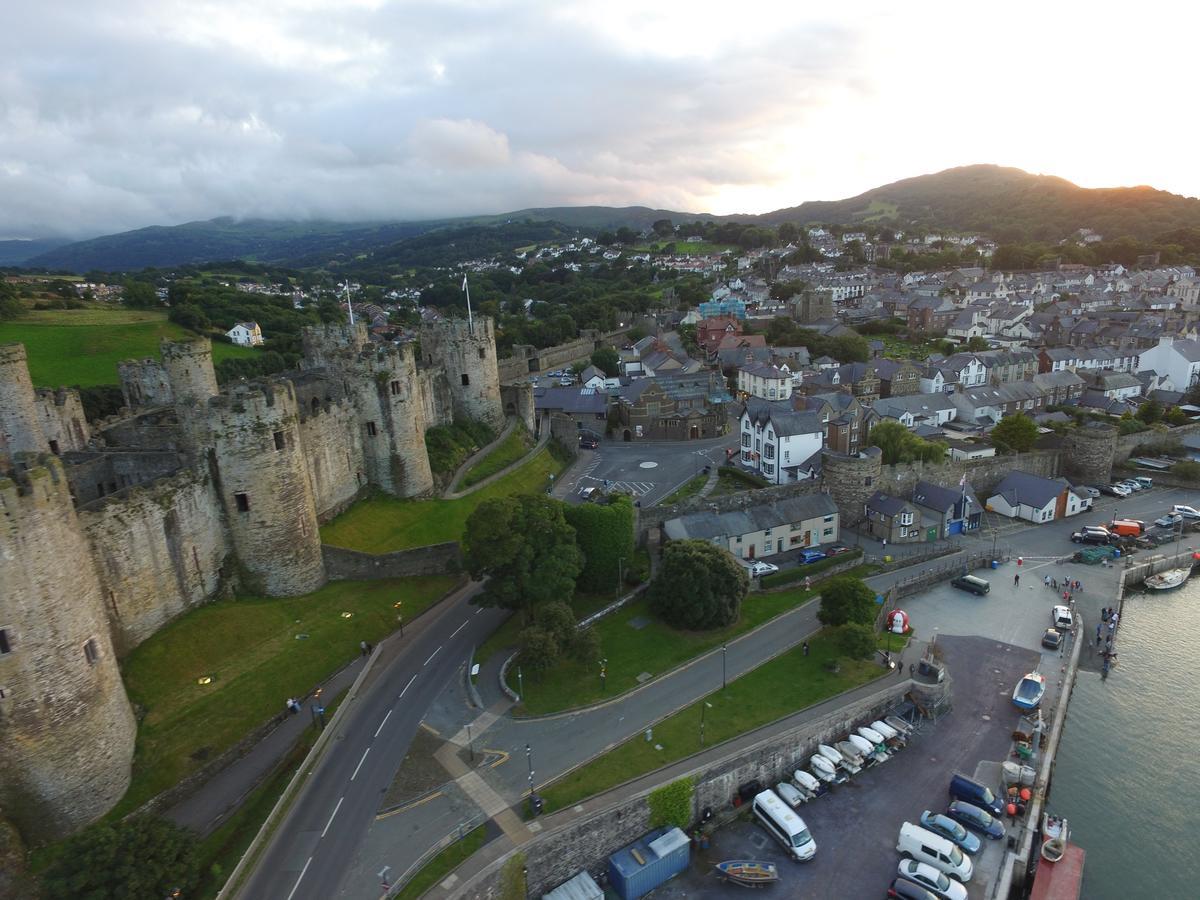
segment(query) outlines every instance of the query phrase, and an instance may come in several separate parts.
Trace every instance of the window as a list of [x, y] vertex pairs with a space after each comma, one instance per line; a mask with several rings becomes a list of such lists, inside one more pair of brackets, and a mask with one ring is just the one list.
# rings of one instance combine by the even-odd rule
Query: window
[[468, 373], [463, 373], [460, 377], [462, 386], [469, 386], [470, 382]]
[[899, 537], [906, 537], [908, 533], [908, 529], [901, 527], [899, 531]]
[[368, 435], [372, 437], [376, 436], [377, 430], [376, 424], [373, 420], [366, 423], [366, 427]]
[[764, 542], [763, 554], [769, 554], [773, 552], [773, 541], [768, 537]]
[[86, 661], [91, 665], [95, 665], [99, 660], [99, 649], [95, 639], [88, 639], [83, 646], [83, 650]]
[[827, 528], [823, 530], [823, 536], [827, 537], [832, 536], [833, 532], [833, 528]]
[[250, 508], [248, 494], [244, 493], [235, 493], [234, 496], [236, 508], [238, 512], [248, 512]]
[[394, 380], [390, 384], [390, 391], [393, 396], [397, 396], [401, 394], [401, 382]]
[[785, 450], [783, 454], [783, 461], [786, 465], [790, 460], [790, 450]]
[[12, 650], [12, 641], [8, 629], [0, 629], [0, 655], [4, 655], [10, 653]]
[[59, 443], [55, 440], [50, 440], [49, 445], [51, 453], [55, 455], [60, 455]]
[[766, 459], [773, 460], [775, 457], [775, 445], [771, 444], [766, 444], [764, 451], [764, 455]]
[[741, 445], [746, 448], [749, 448], [751, 445], [751, 436], [749, 432], [744, 432], [742, 435]]
[[274, 445], [276, 450], [281, 450], [285, 449], [285, 433], [282, 431], [277, 431], [273, 433]]
[[764, 474], [769, 476], [774, 474], [774, 466], [770, 464], [764, 464], [762, 467]]
[[903, 525], [909, 525], [913, 524], [913, 512], [902, 512], [900, 516], [900, 523]]
[[486, 350], [483, 346], [478, 349], [478, 358], [482, 360], [482, 359], [486, 359]]

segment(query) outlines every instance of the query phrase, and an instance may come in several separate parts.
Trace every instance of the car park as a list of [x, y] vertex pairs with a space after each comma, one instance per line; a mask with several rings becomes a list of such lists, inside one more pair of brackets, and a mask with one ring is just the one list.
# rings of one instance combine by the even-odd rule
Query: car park
[[964, 885], [925, 863], [918, 862], [914, 860], [902, 860], [898, 867], [898, 875], [925, 888], [941, 900], [967, 900], [968, 894]]
[[1114, 484], [1109, 486], [1107, 493], [1110, 493], [1111, 495], [1123, 498], [1128, 496], [1131, 492], [1128, 488], [1118, 484]]
[[1069, 631], [1073, 625], [1073, 615], [1069, 607], [1062, 605], [1055, 605], [1052, 610], [1052, 620], [1054, 628], [1064, 631]]
[[983, 579], [973, 575], [962, 575], [952, 579], [951, 585], [959, 589], [974, 593], [981, 596], [990, 592], [990, 583]]
[[1127, 480], [1119, 483], [1120, 486], [1125, 488], [1132, 493], [1140, 491], [1144, 489], [1144, 485], [1132, 480]]
[[999, 839], [1005, 836], [1006, 831], [1002, 821], [980, 808], [964, 801], [953, 801], [947, 809], [947, 815], [964, 826], [990, 839]]
[[826, 558], [826, 553], [820, 550], [809, 548], [803, 550], [798, 558], [799, 564], [806, 564], [815, 562]]
[[896, 897], [900, 900], [938, 900], [937, 896], [922, 886], [908, 879], [896, 877], [888, 889], [887, 897], [891, 900]]
[[1141, 535], [1145, 528], [1145, 524], [1142, 520], [1126, 519], [1115, 519], [1110, 523], [1109, 528], [1110, 532], [1121, 537], [1136, 537]]
[[1155, 520], [1154, 524], [1160, 527], [1171, 528], [1184, 521], [1183, 516], [1175, 513], [1171, 513], [1163, 516]]
[[1055, 628], [1048, 628], [1044, 633], [1041, 640], [1041, 645], [1045, 648], [1053, 650], [1059, 649], [1063, 642], [1064, 638], [1062, 632]]
[[1137, 476], [1130, 480], [1140, 485], [1145, 489], [1148, 489], [1152, 487], [1153, 483], [1152, 478], [1145, 476]]
[[957, 773], [952, 776], [948, 790], [951, 800], [961, 800], [984, 809], [995, 816], [1003, 815], [1003, 804], [991, 789], [980, 783], [963, 775]]
[[752, 805], [752, 812], [770, 836], [776, 840], [792, 858], [798, 861], [809, 861], [815, 856], [817, 846], [803, 820], [791, 809], [772, 790], [764, 790], [755, 796]]
[[978, 837], [966, 830], [963, 825], [943, 814], [926, 810], [921, 813], [920, 823], [923, 828], [953, 843], [966, 853], [974, 855], [981, 849], [981, 843]]
[[901, 827], [896, 847], [897, 851], [906, 858], [927, 864], [960, 881], [969, 881], [973, 874], [973, 865], [969, 857], [952, 842], [921, 827], [906, 821]]
[[1100, 485], [1099, 488], [1100, 493], [1109, 496], [1122, 496], [1125, 492], [1119, 493], [1115, 485]]
[[1200, 519], [1200, 511], [1194, 507], [1189, 505], [1176, 504], [1172, 506], [1171, 512], [1182, 516], [1186, 519]]

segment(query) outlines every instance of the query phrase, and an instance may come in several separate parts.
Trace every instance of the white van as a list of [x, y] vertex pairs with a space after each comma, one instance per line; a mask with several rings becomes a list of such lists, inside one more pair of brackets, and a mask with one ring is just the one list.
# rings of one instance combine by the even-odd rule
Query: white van
[[906, 822], [901, 827], [896, 850], [904, 856], [929, 865], [962, 882], [968, 882], [973, 874], [973, 865], [969, 857], [950, 841], [912, 823]]
[[815, 856], [816, 844], [802, 819], [786, 805], [774, 791], [767, 789], [756, 795], [753, 801], [752, 808], [754, 814], [769, 834], [797, 861], [809, 861]]

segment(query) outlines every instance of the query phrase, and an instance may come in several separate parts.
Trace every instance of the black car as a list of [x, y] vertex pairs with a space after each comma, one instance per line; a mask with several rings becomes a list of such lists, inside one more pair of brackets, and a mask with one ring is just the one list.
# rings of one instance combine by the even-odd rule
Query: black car
[[596, 449], [598, 446], [598, 440], [592, 437], [581, 436], [579, 440], [579, 447], [587, 449]]
[[887, 897], [902, 900], [938, 900], [935, 895], [920, 885], [905, 878], [897, 877], [892, 883], [888, 890]]
[[840, 543], [836, 543], [826, 548], [825, 552], [827, 556], [835, 556], [850, 552], [850, 548]]
[[1048, 649], [1055, 650], [1059, 649], [1063, 641], [1063, 636], [1062, 632], [1055, 628], [1048, 628], [1045, 632], [1041, 640], [1041, 645]]
[[1082, 530], [1071, 535], [1071, 540], [1076, 543], [1106, 545], [1112, 543], [1113, 536], [1108, 531], [1086, 530]]
[[951, 580], [951, 585], [959, 589], [974, 593], [981, 596], [990, 591], [990, 583], [983, 579], [972, 575], [961, 575]]

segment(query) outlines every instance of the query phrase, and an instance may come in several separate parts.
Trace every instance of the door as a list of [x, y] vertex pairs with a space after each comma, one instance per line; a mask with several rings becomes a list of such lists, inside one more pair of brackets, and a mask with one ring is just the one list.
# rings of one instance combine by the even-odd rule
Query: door
[[963, 531], [963, 523], [961, 519], [950, 523], [947, 533], [948, 535], [961, 534]]
[[755, 559], [755, 545], [751, 544], [748, 549], [747, 558], [751, 559]]

